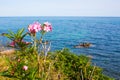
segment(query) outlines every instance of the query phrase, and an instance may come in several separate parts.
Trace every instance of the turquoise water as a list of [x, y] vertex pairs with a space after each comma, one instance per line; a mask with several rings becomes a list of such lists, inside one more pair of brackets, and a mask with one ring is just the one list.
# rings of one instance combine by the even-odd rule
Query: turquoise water
[[[52, 23], [53, 27], [53, 31], [45, 36], [45, 39], [47, 39], [51, 41], [52, 45], [51, 50], [53, 51], [57, 49], [61, 49], [65, 47], [69, 48], [73, 52], [77, 54], [82, 54], [89, 55], [93, 56], [93, 63], [103, 68], [104, 72], [104, 74], [108, 75], [117, 79], [120, 79], [120, 17], [0, 17], [0, 33], [7, 32], [8, 29], [15, 31], [20, 28], [24, 28], [23, 27], [27, 29], [28, 24], [30, 24], [34, 22], [34, 21], [38, 21], [42, 23], [46, 21]], [[82, 42], [89, 42], [93, 44], [93, 46], [89, 48], [74, 48], [73, 46], [78, 44]], [[3, 40], [3, 43], [6, 42], [6, 39], [2, 37], [1, 36], [1, 40]], [[27, 40], [29, 40], [28, 38]]]

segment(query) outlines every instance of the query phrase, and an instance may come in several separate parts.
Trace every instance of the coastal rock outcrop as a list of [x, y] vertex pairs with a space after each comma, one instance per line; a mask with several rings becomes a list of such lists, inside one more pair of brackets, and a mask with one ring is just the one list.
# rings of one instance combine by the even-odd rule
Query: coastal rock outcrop
[[83, 43], [81, 43], [77, 45], [74, 46], [74, 48], [88, 48], [92, 46], [92, 44], [87, 42]]

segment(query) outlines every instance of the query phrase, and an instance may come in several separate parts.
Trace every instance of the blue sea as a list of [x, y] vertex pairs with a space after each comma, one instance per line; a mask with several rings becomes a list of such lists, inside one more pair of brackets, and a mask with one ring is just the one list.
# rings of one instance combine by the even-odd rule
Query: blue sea
[[[45, 22], [47, 21], [51, 23], [53, 27], [53, 31], [46, 34], [45, 38], [43, 39], [50, 40], [52, 44], [51, 51], [58, 50], [60, 50], [64, 48], [68, 48], [73, 52], [76, 54], [79, 54], [90, 55], [94, 58], [92, 60], [93, 64], [99, 66], [103, 68], [103, 72], [107, 75], [117, 79], [119, 80], [120, 78], [120, 17], [0, 17], [0, 33], [7, 32], [8, 32], [7, 30], [17, 31], [17, 29], [24, 28], [27, 30], [28, 25], [36, 21], [38, 21], [41, 23]], [[93, 44], [93, 46], [88, 48], [74, 48], [73, 46], [83, 42], [89, 42]], [[0, 40], [3, 40], [3, 44], [4, 42], [5, 44], [6, 40], [4, 37], [0, 37]]]

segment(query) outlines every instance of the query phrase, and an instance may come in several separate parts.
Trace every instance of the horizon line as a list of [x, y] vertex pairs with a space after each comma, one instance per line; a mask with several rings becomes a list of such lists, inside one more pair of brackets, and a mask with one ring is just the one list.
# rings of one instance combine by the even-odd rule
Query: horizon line
[[22, 16], [18, 15], [20, 16], [16, 15], [18, 16], [0, 16], [1, 17], [120, 17], [120, 16], [72, 16], [74, 15], [68, 16], [64, 16], [60, 15], [56, 16], [42, 16], [44, 15], [40, 16], [34, 16], [30, 15], [32, 16], [28, 16], [24, 15], [26, 16]]

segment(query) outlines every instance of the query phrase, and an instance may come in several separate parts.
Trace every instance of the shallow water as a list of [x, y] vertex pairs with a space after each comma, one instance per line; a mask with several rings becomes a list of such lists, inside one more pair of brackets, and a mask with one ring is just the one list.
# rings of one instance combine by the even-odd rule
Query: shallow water
[[[23, 27], [27, 29], [28, 24], [30, 24], [34, 22], [34, 21], [38, 21], [42, 23], [46, 21], [52, 23], [53, 27], [53, 31], [47, 34], [45, 37], [46, 40], [50, 40], [52, 43], [52, 51], [57, 49], [61, 49], [65, 47], [69, 48], [73, 52], [77, 54], [82, 54], [89, 55], [93, 56], [93, 63], [103, 68], [105, 74], [106, 74], [117, 79], [120, 79], [120, 17], [0, 17], [0, 33], [7, 32], [8, 29], [15, 31], [20, 28], [24, 28]], [[74, 48], [73, 46], [78, 44], [82, 42], [89, 42], [93, 44], [93, 46], [89, 48]], [[2, 37], [0, 37], [3, 42], [3, 43], [7, 41], [7, 39]], [[27, 40], [29, 40], [28, 38]]]

